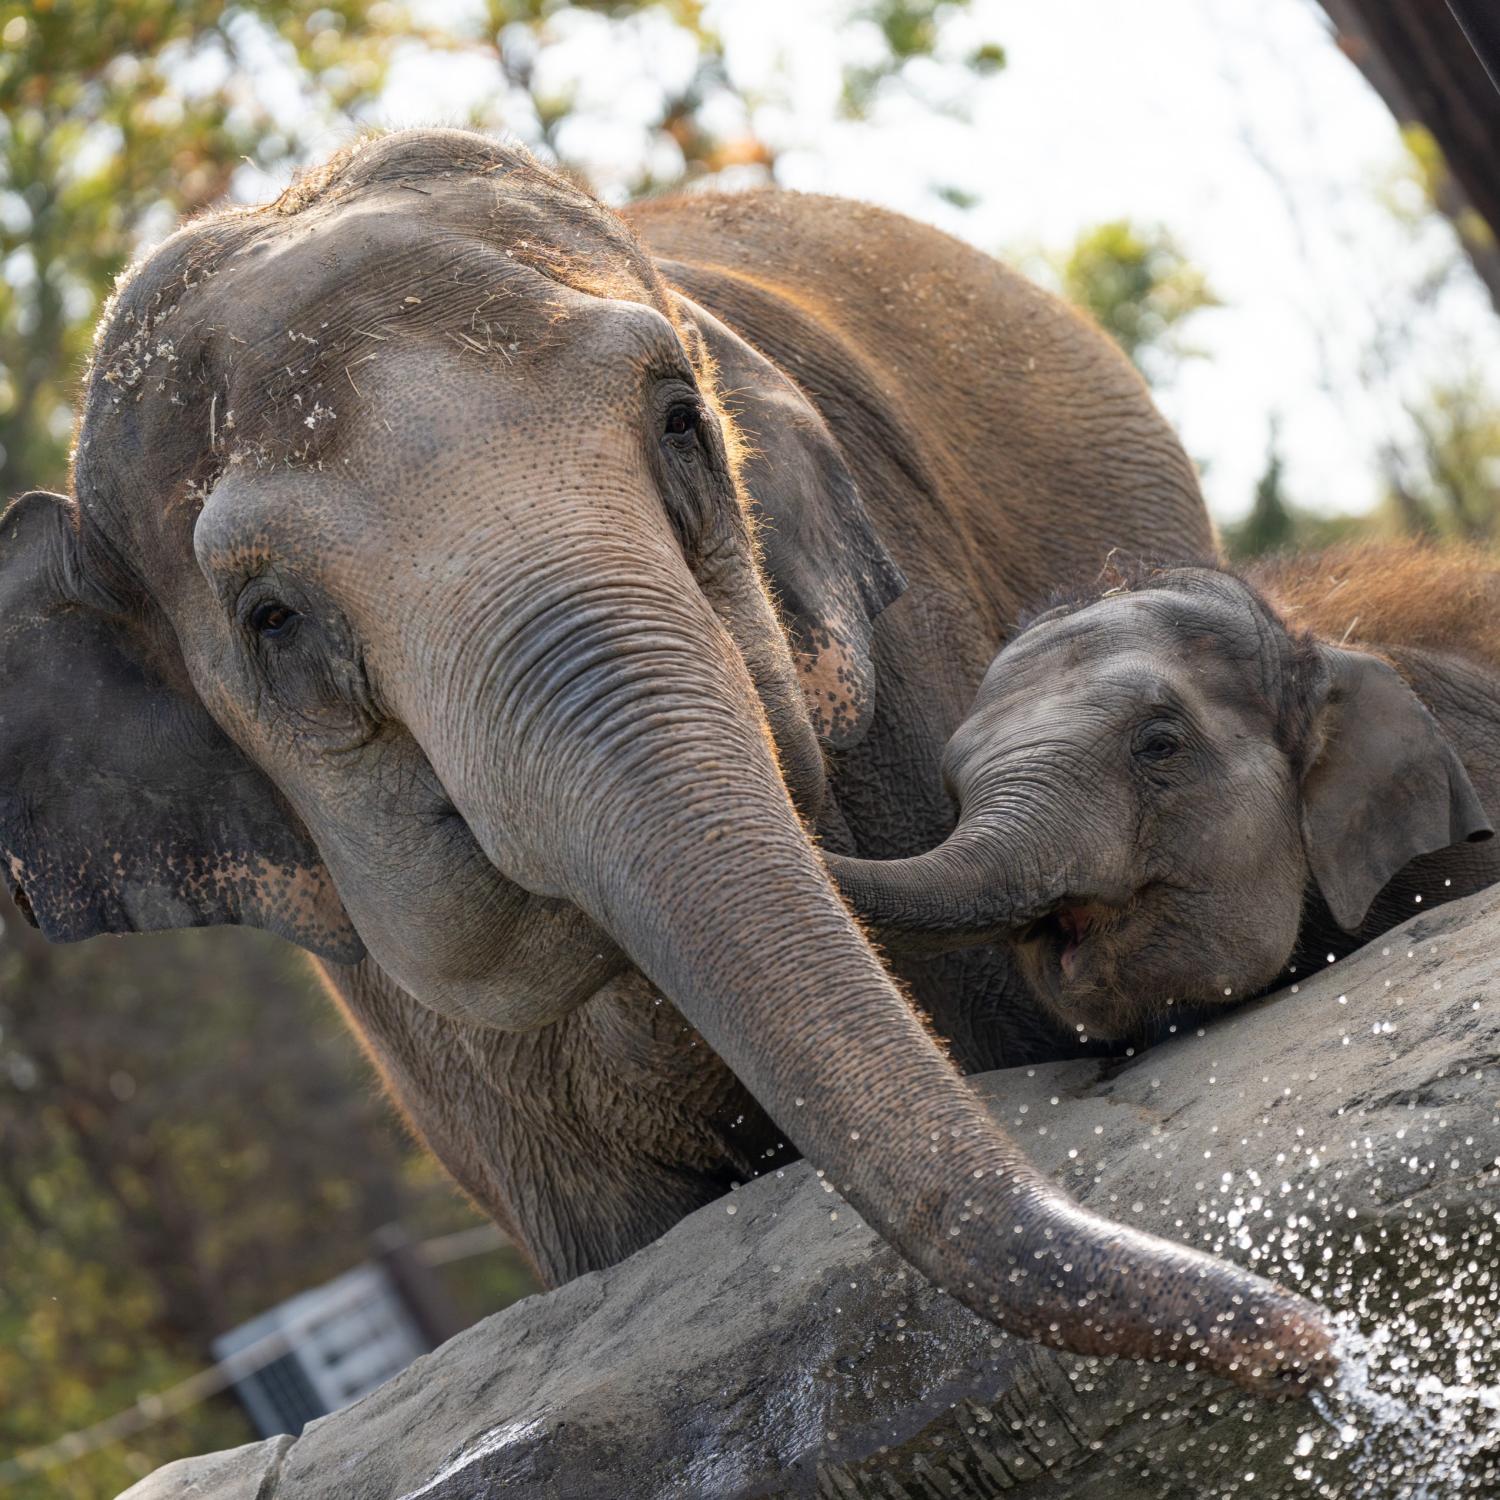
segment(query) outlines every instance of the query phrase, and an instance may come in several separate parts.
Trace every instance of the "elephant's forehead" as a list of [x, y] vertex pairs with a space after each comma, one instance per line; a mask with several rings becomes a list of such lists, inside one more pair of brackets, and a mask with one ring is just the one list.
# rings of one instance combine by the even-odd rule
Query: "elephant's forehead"
[[1259, 691], [1271, 626], [1249, 590], [1235, 578], [1209, 574], [1205, 585], [1191, 589], [1165, 588], [1107, 596], [1077, 610], [1043, 620], [1029, 628], [996, 658], [986, 683], [986, 696], [1013, 701], [1028, 694], [1090, 692], [1106, 683], [1148, 691], [1172, 684], [1217, 696], [1250, 686]]
[[195, 320], [206, 318], [209, 341], [254, 348], [294, 345], [311, 334], [374, 322], [399, 326], [483, 296], [490, 287], [529, 278], [533, 297], [512, 296], [519, 316], [541, 301], [537, 314], [545, 317], [546, 283], [461, 221], [426, 219], [382, 198], [349, 205], [333, 215], [314, 216], [257, 236], [224, 256], [197, 298], [183, 301], [179, 315]]
[[102, 323], [101, 356], [144, 321], [160, 327], [178, 312], [247, 338], [284, 334], [289, 319], [312, 308], [365, 313], [392, 307], [405, 317], [433, 296], [461, 301], [508, 267], [538, 272], [542, 280], [595, 295], [642, 298], [649, 294], [644, 258], [624, 227], [604, 213], [567, 213], [505, 176], [443, 173], [370, 184], [285, 213], [272, 206], [201, 220], [176, 234], [132, 272], [123, 296]]
[[484, 380], [524, 380], [531, 355], [549, 338], [562, 288], [492, 249], [451, 236], [432, 237], [391, 216], [361, 214], [334, 234], [277, 238], [234, 258], [205, 287], [130, 328], [101, 352], [75, 464], [78, 495], [93, 515], [136, 536], [135, 550], [150, 550], [160, 517], [190, 516], [228, 470], [244, 464], [263, 474], [337, 466], [375, 428], [388, 444], [399, 443], [402, 410], [379, 417], [372, 404], [380, 397], [389, 405], [394, 370], [439, 372], [476, 390]]
[[488, 370], [524, 377], [527, 359], [547, 349], [568, 308], [609, 296], [650, 303], [628, 251], [586, 217], [560, 224], [499, 182], [473, 178], [389, 184], [288, 216], [265, 210], [206, 221], [174, 236], [133, 274], [101, 325], [76, 457], [80, 499], [126, 507], [170, 505], [234, 457], [315, 467], [341, 438], [340, 420], [358, 411], [373, 361], [420, 346], [474, 366], [476, 380]]
[[499, 345], [511, 358], [535, 346], [558, 316], [560, 286], [479, 238], [372, 204], [350, 209], [335, 219], [254, 238], [222, 257], [212, 275], [183, 288], [166, 305], [117, 318], [95, 361], [106, 394], [96, 417], [138, 409], [137, 421], [170, 416], [159, 408], [179, 407], [207, 389], [249, 403], [263, 387], [270, 401], [285, 401], [304, 378], [313, 379], [325, 366], [367, 356], [384, 345], [404, 345], [429, 333], [471, 336], [475, 352]]
[[1074, 661], [1129, 651], [1183, 652], [1218, 648], [1233, 651], [1257, 643], [1259, 618], [1250, 593], [1236, 580], [1226, 578], [1221, 587], [1190, 593], [1176, 589], [1157, 589], [1106, 596], [1079, 610], [1042, 622], [1017, 638], [1012, 647], [1017, 663]]

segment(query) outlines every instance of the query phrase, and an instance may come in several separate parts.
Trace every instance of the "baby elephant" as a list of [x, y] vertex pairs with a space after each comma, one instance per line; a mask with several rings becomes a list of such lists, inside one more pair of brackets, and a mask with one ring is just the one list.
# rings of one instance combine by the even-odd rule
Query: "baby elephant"
[[1201, 565], [1112, 573], [1092, 592], [1056, 605], [1028, 623], [994, 660], [971, 712], [947, 745], [943, 772], [961, 810], [956, 831], [932, 853], [891, 863], [828, 859], [853, 906], [893, 942], [948, 946], [1006, 938], [1036, 998], [1067, 1026], [1089, 1037], [1119, 1040], [1152, 1032], [1175, 1010], [1223, 1003], [1263, 990], [1288, 970], [1326, 963], [1424, 908], [1500, 880], [1500, 854], [1486, 810], [1500, 810], [1500, 574], [1487, 554], [1410, 546], [1350, 548], [1271, 564], [1244, 577]]

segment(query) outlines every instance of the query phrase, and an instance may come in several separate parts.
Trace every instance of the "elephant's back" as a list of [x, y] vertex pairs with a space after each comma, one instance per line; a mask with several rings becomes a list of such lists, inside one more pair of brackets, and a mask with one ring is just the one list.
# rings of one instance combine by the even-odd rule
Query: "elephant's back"
[[846, 200], [768, 190], [740, 195], [696, 195], [643, 202], [627, 214], [668, 278], [755, 344], [804, 387], [837, 432], [886, 542], [912, 578], [959, 591], [988, 613], [998, 636], [1020, 608], [1097, 569], [1111, 547], [1156, 557], [1202, 557], [1213, 552], [1212, 532], [1191, 465], [1129, 362], [1106, 337], [1058, 300], [975, 248], [899, 214]]
[[1492, 547], [1476, 544], [1435, 545], [1424, 539], [1338, 544], [1316, 553], [1292, 554], [1261, 560], [1247, 569], [1246, 578], [1272, 601], [1290, 625], [1328, 640], [1366, 645], [1374, 649], [1403, 647], [1464, 657], [1494, 673], [1500, 673], [1500, 561]]

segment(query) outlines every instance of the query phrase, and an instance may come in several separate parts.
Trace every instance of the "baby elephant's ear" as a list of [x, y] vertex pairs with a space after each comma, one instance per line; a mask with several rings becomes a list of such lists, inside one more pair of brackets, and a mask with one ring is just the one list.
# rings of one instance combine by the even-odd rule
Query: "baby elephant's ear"
[[1336, 921], [1350, 933], [1360, 928], [1377, 893], [1411, 860], [1457, 843], [1487, 839], [1494, 831], [1465, 769], [1434, 717], [1389, 664], [1368, 653], [1323, 647], [1327, 691], [1318, 721], [1323, 748], [1306, 774], [1302, 793], [1302, 836], [1312, 873]]
[[226, 737], [190, 689], [170, 628], [153, 605], [120, 609], [89, 582], [69, 501], [35, 491], [20, 498], [0, 518], [0, 873], [21, 910], [53, 941], [75, 941], [101, 933], [226, 924], [259, 925], [336, 962], [357, 962], [364, 952], [310, 838], [266, 777]]
[[871, 645], [875, 617], [906, 590], [905, 578], [879, 538], [837, 442], [815, 407], [790, 378], [727, 326], [687, 297], [676, 293], [679, 316], [700, 335], [715, 369], [719, 399], [734, 423], [745, 452], [740, 475], [758, 522], [764, 565], [788, 625], [813, 725], [823, 744], [839, 750], [861, 740], [873, 714], [876, 688]]

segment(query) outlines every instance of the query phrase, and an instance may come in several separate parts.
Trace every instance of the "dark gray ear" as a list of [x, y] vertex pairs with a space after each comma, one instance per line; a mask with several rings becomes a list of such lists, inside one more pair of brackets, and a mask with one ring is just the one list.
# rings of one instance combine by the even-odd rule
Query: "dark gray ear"
[[225, 736], [187, 686], [169, 627], [151, 606], [117, 612], [86, 584], [71, 507], [63, 497], [35, 492], [22, 496], [0, 518], [0, 857], [7, 886], [23, 911], [54, 941], [74, 941], [97, 934], [233, 923], [264, 927], [336, 962], [357, 962], [364, 952], [310, 838], [271, 784]]
[[836, 440], [811, 402], [778, 368], [715, 317], [683, 295], [676, 293], [680, 315], [698, 331], [717, 370], [718, 397], [736, 426], [746, 452], [740, 475], [757, 518], [765, 568], [791, 631], [802, 683], [818, 737], [831, 748], [846, 748], [862, 739], [873, 713], [876, 687], [870, 647], [874, 620], [906, 587], [905, 579], [877, 535]]
[[1390, 665], [1368, 653], [1323, 647], [1327, 690], [1317, 722], [1323, 746], [1304, 778], [1302, 797], [1302, 837], [1312, 873], [1335, 919], [1346, 932], [1359, 929], [1376, 895], [1401, 868], [1417, 857], [1461, 842], [1486, 840], [1494, 832], [1463, 765], [1435, 719]]

